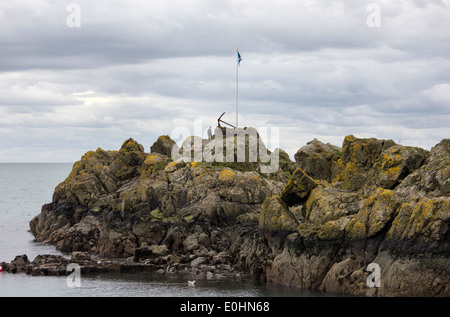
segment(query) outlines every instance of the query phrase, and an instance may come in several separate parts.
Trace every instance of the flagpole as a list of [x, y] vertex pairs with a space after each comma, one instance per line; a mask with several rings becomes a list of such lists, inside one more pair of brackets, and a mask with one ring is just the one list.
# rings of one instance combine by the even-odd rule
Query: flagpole
[[236, 61], [236, 129], [238, 126], [238, 73], [239, 59], [239, 55], [238, 50], [237, 48]]

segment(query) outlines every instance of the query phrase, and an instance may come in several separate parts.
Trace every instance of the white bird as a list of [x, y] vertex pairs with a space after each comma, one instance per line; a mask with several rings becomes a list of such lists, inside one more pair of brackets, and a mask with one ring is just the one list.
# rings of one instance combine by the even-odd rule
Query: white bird
[[188, 285], [191, 286], [195, 286], [194, 283], [195, 285], [195, 280], [193, 281], [188, 281]]

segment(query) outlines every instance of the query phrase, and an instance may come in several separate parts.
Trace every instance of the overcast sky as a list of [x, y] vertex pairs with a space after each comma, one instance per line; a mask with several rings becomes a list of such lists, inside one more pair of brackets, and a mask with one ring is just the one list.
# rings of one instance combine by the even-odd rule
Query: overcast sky
[[100, 147], [106, 150], [119, 149], [124, 140], [132, 136], [148, 150], [159, 135], [170, 134], [175, 127], [185, 126], [194, 132], [194, 120], [201, 119], [205, 128], [216, 125], [218, 117], [225, 111], [224, 121], [235, 123], [236, 77], [236, 48], [240, 50], [243, 59], [239, 68], [239, 125], [280, 129], [280, 147], [293, 156], [298, 149], [314, 138], [341, 146], [345, 135], [391, 139], [402, 144], [430, 148], [450, 134], [450, 0], [338, 0], [283, 1], [265, 0], [234, 0], [106, 1], [17, 0], [0, 2], [0, 162], [75, 162], [86, 152]]

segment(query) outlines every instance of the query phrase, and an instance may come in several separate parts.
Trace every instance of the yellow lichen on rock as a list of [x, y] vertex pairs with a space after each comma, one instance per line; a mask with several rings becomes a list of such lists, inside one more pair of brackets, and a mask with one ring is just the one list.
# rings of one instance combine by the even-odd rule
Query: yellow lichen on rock
[[347, 135], [346, 137], [345, 135], [344, 142], [354, 142], [356, 138], [352, 135]]
[[450, 204], [448, 198], [429, 198], [423, 197], [418, 201], [412, 200], [407, 203], [403, 203], [386, 236], [389, 239], [414, 239], [420, 236], [425, 241], [439, 241], [440, 233], [446, 226], [446, 222], [450, 221]]
[[235, 172], [229, 169], [224, 169], [219, 175], [219, 180], [223, 181], [227, 181], [232, 180], [235, 176]]
[[393, 217], [397, 208], [398, 203], [396, 201], [394, 197], [394, 193], [390, 190], [379, 188], [372, 195], [368, 197], [364, 204], [357, 214], [348, 223], [345, 230], [345, 237], [352, 239], [363, 239], [371, 237], [381, 231], [384, 227]]
[[119, 152], [123, 153], [130, 152], [144, 152], [144, 147], [132, 138], [129, 138], [123, 143], [119, 151]]
[[367, 236], [367, 229], [366, 224], [354, 218], [349, 221], [349, 222], [345, 230], [345, 234], [346, 238], [351, 239], [365, 239]]
[[316, 188], [318, 185], [318, 183], [306, 174], [301, 168], [297, 168], [294, 172], [288, 183], [283, 190], [281, 194], [281, 199], [285, 201], [288, 205], [292, 206], [293, 204], [301, 202], [307, 199], [312, 189]]
[[[323, 226], [321, 226], [318, 232], [318, 237], [323, 240], [328, 240], [339, 239], [344, 237], [345, 229], [351, 218], [347, 217], [342, 217], [336, 220], [327, 221]], [[365, 231], [365, 228], [361, 228], [362, 231]]]
[[163, 159], [158, 155], [155, 154], [151, 154], [147, 156], [144, 162], [144, 164], [149, 165], [154, 165], [163, 161]]
[[294, 215], [290, 212], [288, 207], [285, 202], [281, 199], [279, 195], [275, 195], [267, 198], [262, 205], [259, 220], [259, 228], [266, 230], [278, 230], [295, 232], [297, 229], [298, 224], [299, 224]]
[[359, 183], [356, 182], [359, 176], [363, 174], [362, 168], [361, 171], [358, 165], [358, 164], [352, 161], [349, 161], [341, 172], [338, 177], [341, 182], [341, 187], [346, 190], [354, 190], [358, 189]]
[[187, 164], [187, 166], [193, 168], [199, 166], [200, 162], [191, 162]]
[[427, 241], [432, 235], [432, 231], [433, 223], [448, 221], [450, 217], [449, 212], [450, 209], [448, 201], [441, 200], [437, 199], [432, 199], [424, 198], [418, 203], [417, 203], [411, 214], [410, 219], [410, 224], [407, 229], [407, 237], [411, 237], [420, 233], [429, 233], [425, 235]]
[[[382, 172], [381, 179], [393, 180], [393, 181], [398, 179], [402, 171], [402, 167], [401, 163], [403, 162], [403, 158], [398, 154], [393, 154], [398, 152], [398, 149], [393, 149], [390, 153], [386, 153], [382, 156], [381, 167], [381, 174]], [[377, 163], [374, 167], [374, 174], [376, 174]]]
[[316, 188], [312, 190], [305, 204], [306, 209], [305, 218], [305, 219], [309, 219], [310, 214], [311, 212], [314, 208], [320, 201], [322, 196], [322, 191], [320, 188]]

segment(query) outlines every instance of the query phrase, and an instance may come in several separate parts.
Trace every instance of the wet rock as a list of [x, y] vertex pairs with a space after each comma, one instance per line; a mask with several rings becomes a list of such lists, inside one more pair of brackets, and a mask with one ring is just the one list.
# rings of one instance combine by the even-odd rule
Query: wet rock
[[19, 255], [15, 257], [13, 261], [9, 264], [4, 263], [2, 266], [5, 271], [8, 272], [16, 273], [27, 272], [29, 269], [30, 262], [26, 254], [22, 254], [24, 255]]
[[148, 248], [152, 251], [152, 254], [156, 256], [161, 256], [166, 255], [169, 251], [169, 250], [166, 245], [152, 245]]
[[203, 264], [207, 263], [207, 259], [204, 257], [198, 257], [196, 258], [190, 262], [190, 266], [194, 268], [196, 268]]
[[88, 252], [77, 251], [73, 251], [71, 255], [71, 261], [74, 262], [78, 263], [83, 262], [88, 262], [92, 261], [91, 256]]
[[227, 264], [230, 262], [231, 258], [228, 254], [227, 252], [223, 251], [217, 254], [212, 257], [212, 263], [215, 264]]

